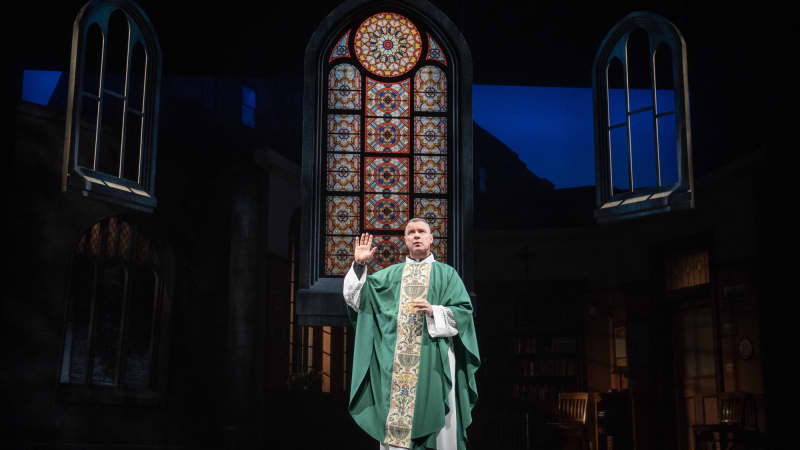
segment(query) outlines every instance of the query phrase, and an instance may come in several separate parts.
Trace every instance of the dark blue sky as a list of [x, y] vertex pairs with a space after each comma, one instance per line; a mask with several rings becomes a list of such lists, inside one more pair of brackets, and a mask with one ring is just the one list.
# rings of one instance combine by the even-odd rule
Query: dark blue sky
[[[587, 186], [595, 184], [594, 149], [591, 88], [577, 88], [523, 86], [473, 85], [473, 120], [514, 151], [532, 172], [553, 182], [556, 188]], [[634, 179], [636, 187], [656, 185], [655, 151], [652, 115], [648, 112], [631, 116], [631, 138], [633, 145]], [[662, 185], [677, 181], [677, 161], [675, 150], [675, 123], [672, 115], [659, 118]], [[22, 99], [47, 105], [62, 72], [28, 70], [24, 74]], [[619, 188], [628, 188], [627, 153], [627, 135], [625, 127], [612, 130], [612, 165], [614, 185]], [[612, 123], [623, 122], [625, 117], [624, 90], [611, 90], [610, 111]], [[650, 90], [631, 90], [631, 110], [652, 104]], [[672, 91], [658, 91], [659, 111], [673, 110], [674, 95]]]
[[[562, 188], [595, 185], [592, 96], [590, 88], [576, 88], [521, 86], [473, 85], [473, 120], [516, 152], [532, 172], [553, 182], [556, 188]], [[631, 136], [634, 166], [634, 179], [636, 187], [656, 185], [655, 150], [652, 113], [648, 112], [632, 116]], [[677, 159], [675, 151], [675, 130], [672, 115], [659, 118], [659, 126], [662, 174], [662, 185], [677, 181]], [[627, 158], [627, 134], [623, 126], [612, 133], [612, 151], [614, 186], [622, 188], [628, 187]], [[612, 123], [625, 121], [624, 90], [612, 90], [610, 100]], [[631, 110], [652, 104], [650, 90], [631, 90]], [[660, 112], [673, 110], [674, 95], [672, 91], [659, 91], [657, 98]]]

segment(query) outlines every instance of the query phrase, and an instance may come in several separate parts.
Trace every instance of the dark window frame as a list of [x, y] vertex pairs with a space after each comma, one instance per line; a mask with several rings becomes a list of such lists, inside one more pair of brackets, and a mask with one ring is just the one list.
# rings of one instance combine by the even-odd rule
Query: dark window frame
[[[140, 7], [132, 0], [101, 0], [88, 2], [79, 12], [74, 22], [71, 54], [62, 174], [62, 191], [76, 191], [87, 197], [120, 205], [144, 212], [152, 212], [157, 204], [155, 189], [158, 123], [162, 59], [160, 44], [149, 19]], [[106, 45], [111, 15], [116, 12], [122, 12], [129, 26], [123, 92], [115, 92], [104, 88], [106, 57]], [[97, 156], [103, 133], [102, 116], [103, 104], [109, 95], [123, 101], [119, 169], [115, 175], [97, 170]], [[103, 40], [99, 79], [98, 92], [83, 91], [87, 56], [86, 46], [88, 32], [94, 24], [100, 28]], [[97, 102], [98, 113], [95, 118], [92, 167], [84, 167], [79, 164], [78, 154], [84, 98]], [[126, 132], [126, 122], [129, 114], [141, 118], [137, 180], [130, 180], [123, 177], [124, 171]], [[138, 110], [128, 105], [129, 82], [131, 73], [131, 59], [134, 47], [139, 43], [144, 51], [145, 64], [142, 109]], [[83, 138], [90, 138], [85, 132]]]
[[[130, 216], [112, 216], [95, 223], [78, 239], [73, 253], [70, 274], [81, 259], [92, 266], [91, 297], [88, 301], [89, 317], [86, 355], [84, 379], [75, 383], [71, 379], [73, 342], [68, 340], [75, 302], [72, 295], [75, 281], [71, 274], [66, 287], [65, 324], [59, 372], [58, 398], [67, 403], [121, 404], [144, 406], [163, 406], [166, 395], [170, 342], [170, 328], [171, 302], [174, 292], [174, 261], [166, 245], [152, 238], [152, 232], [137, 218]], [[121, 266], [125, 275], [120, 316], [120, 328], [115, 359], [114, 381], [111, 385], [94, 383], [92, 372], [96, 334], [98, 326], [98, 288], [102, 282], [103, 267]], [[146, 386], [136, 388], [121, 384], [123, 373], [127, 373], [126, 360], [130, 348], [131, 308], [130, 300], [135, 281], [131, 273], [138, 268], [152, 271], [156, 283], [151, 314], [150, 333], [150, 358], [149, 379]], [[118, 254], [109, 256], [107, 247], [109, 222], [116, 220], [119, 235], [124, 223], [128, 225], [131, 233], [129, 249], [130, 255], [127, 259]], [[149, 249], [145, 261], [135, 262], [139, 239], [146, 241]], [[94, 227], [98, 227], [98, 253], [93, 256], [89, 248]], [[117, 246], [122, 241], [121, 237], [116, 237]]]
[[[594, 217], [598, 223], [607, 223], [657, 213], [694, 208], [694, 183], [692, 165], [691, 131], [689, 110], [686, 44], [679, 30], [665, 18], [649, 12], [633, 12], [625, 17], [611, 29], [597, 51], [593, 66], [593, 93], [595, 145], [596, 191], [596, 206]], [[635, 188], [632, 173], [630, 130], [630, 116], [652, 109], [653, 119], [669, 114], [675, 114], [678, 179], [676, 183], [666, 186], [661, 185], [657, 124], [654, 129], [656, 138], [656, 159], [658, 166], [658, 187]], [[649, 37], [650, 59], [649, 63], [651, 88], [654, 96], [657, 88], [655, 77], [655, 53], [663, 44], [670, 48], [675, 103], [673, 110], [658, 113], [656, 101], [648, 108], [631, 111], [629, 101], [629, 72], [627, 46], [630, 34], [639, 29], [644, 30]], [[611, 130], [623, 125], [628, 128], [628, 150], [629, 190], [615, 193], [612, 179]], [[626, 96], [626, 121], [620, 124], [610, 123], [609, 102], [608, 68], [614, 59], [621, 61], [624, 72], [624, 85]]]

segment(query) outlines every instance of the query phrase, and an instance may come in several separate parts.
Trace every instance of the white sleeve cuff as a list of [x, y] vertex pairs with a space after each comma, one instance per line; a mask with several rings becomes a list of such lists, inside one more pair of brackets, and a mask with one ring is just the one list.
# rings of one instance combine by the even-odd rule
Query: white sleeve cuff
[[455, 320], [452, 311], [447, 307], [440, 305], [431, 305], [433, 310], [432, 316], [426, 316], [427, 327], [429, 335], [433, 338], [440, 337], [451, 337], [457, 335], [458, 333]]
[[343, 283], [343, 294], [346, 304], [351, 307], [354, 311], [358, 311], [360, 299], [360, 291], [366, 280], [368, 270], [367, 266], [365, 266], [360, 278], [355, 273], [352, 263], [350, 268], [345, 276]]

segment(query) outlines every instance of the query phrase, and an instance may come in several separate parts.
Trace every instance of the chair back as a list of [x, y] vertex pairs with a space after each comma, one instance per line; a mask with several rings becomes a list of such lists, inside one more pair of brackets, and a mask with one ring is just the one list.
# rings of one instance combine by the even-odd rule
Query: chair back
[[747, 428], [757, 428], [757, 414], [755, 402], [751, 394], [740, 392], [719, 393], [719, 407], [720, 424], [735, 425]]
[[580, 392], [576, 393], [559, 393], [557, 403], [557, 411], [561, 421], [584, 424], [586, 423], [588, 400], [588, 393], [584, 392]]
[[720, 407], [720, 423], [732, 425], [742, 425], [744, 403], [744, 396], [736, 393], [720, 393], [719, 397]]

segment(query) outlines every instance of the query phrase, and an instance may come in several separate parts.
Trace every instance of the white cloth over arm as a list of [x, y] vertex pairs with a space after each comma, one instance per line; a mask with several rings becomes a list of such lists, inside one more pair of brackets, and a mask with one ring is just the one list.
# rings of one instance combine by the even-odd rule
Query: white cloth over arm
[[343, 294], [346, 304], [351, 307], [354, 311], [358, 311], [360, 300], [360, 292], [366, 280], [367, 274], [367, 265], [360, 266], [364, 269], [363, 270], [360, 277], [356, 274], [355, 263], [353, 263], [345, 276], [343, 283]]

